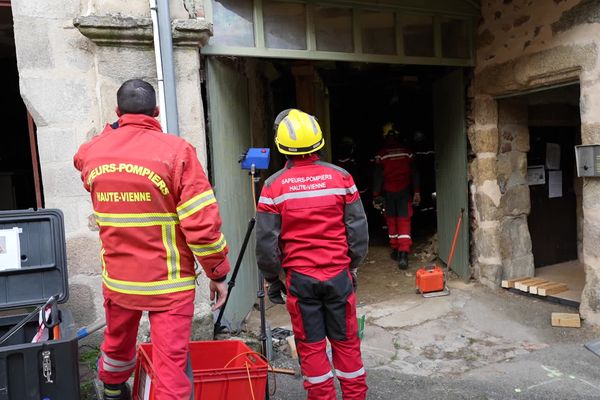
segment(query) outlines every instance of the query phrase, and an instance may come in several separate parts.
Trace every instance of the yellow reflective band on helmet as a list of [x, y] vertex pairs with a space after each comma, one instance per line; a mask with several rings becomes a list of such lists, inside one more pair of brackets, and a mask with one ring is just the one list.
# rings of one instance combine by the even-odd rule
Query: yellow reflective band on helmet
[[94, 212], [98, 226], [125, 227], [137, 227], [156, 226], [172, 224], [177, 224], [179, 221], [177, 214], [171, 213], [145, 213], [123, 214], [113, 214]]
[[145, 295], [154, 295], [172, 293], [196, 289], [195, 288], [195, 277], [188, 277], [171, 280], [167, 280], [150, 282], [138, 282], [118, 280], [110, 278], [105, 271], [103, 274], [103, 282], [107, 288], [113, 291], [126, 294]]
[[177, 212], [180, 220], [181, 220], [197, 212], [207, 206], [216, 203], [216, 199], [212, 190], [209, 190], [193, 197], [178, 207], [177, 208]]
[[180, 277], [180, 255], [178, 249], [176, 245], [176, 234], [175, 225], [162, 225], [162, 235], [163, 243], [165, 247], [166, 251], [167, 266], [168, 272], [168, 279], [172, 280]]
[[220, 237], [216, 242], [210, 244], [204, 245], [199, 245], [187, 244], [195, 255], [200, 257], [209, 255], [216, 254], [223, 251], [226, 247], [226, 242], [225, 238], [222, 233]]

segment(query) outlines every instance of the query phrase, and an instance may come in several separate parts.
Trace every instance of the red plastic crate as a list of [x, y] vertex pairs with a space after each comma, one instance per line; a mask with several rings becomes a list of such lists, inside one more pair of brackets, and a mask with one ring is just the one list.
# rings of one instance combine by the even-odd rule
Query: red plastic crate
[[[255, 399], [264, 399], [267, 381], [268, 365], [260, 356], [249, 348], [245, 343], [235, 340], [228, 341], [208, 341], [190, 342], [190, 351], [194, 381], [194, 388], [195, 400], [253, 400], [252, 393]], [[135, 374], [133, 393], [133, 400], [154, 400], [154, 384], [155, 372], [152, 366], [152, 343], [144, 343], [139, 346]]]

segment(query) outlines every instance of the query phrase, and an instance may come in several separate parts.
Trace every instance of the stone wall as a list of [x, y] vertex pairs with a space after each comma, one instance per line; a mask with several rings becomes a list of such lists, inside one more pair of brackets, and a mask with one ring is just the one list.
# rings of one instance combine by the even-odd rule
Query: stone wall
[[[146, 0], [125, 1], [117, 0], [13, 0], [12, 5], [21, 94], [37, 125], [37, 133], [46, 208], [59, 208], [63, 210], [66, 224], [70, 293], [69, 307], [73, 310], [77, 324], [84, 325], [102, 317], [102, 304], [98, 234], [93, 219], [89, 194], [83, 190], [79, 175], [72, 165], [72, 159], [79, 145], [101, 131], [104, 125], [115, 120], [116, 90], [124, 80], [132, 78], [147, 79], [156, 86], [156, 73], [149, 6]], [[206, 161], [205, 129], [200, 86], [198, 47], [208, 39], [211, 26], [202, 20], [192, 19], [186, 7], [194, 9], [194, 1], [170, 1], [172, 19], [176, 18], [173, 29], [180, 129], [183, 137], [195, 145], [202, 163]], [[202, 298], [197, 309], [198, 319], [211, 326], [206, 298], [206, 282], [203, 278], [198, 296]]]
[[[503, 121], [504, 101], [495, 100], [496, 96], [521, 93], [532, 89], [579, 80], [581, 87], [580, 103], [582, 130], [581, 135], [583, 144], [600, 143], [600, 65], [598, 61], [598, 48], [600, 44], [600, 2], [592, 0], [482, 0], [482, 20], [478, 30], [477, 59], [474, 78], [470, 89], [474, 123], [469, 130], [469, 139], [476, 155], [470, 167], [473, 178], [472, 195], [476, 220], [473, 230], [475, 237], [482, 239], [474, 242], [474, 268], [479, 279], [490, 286], [496, 286], [501, 278], [515, 277], [531, 270], [527, 254], [530, 245], [527, 226], [522, 221], [528, 207], [524, 185], [519, 182], [525, 148], [519, 145], [515, 148], [515, 141], [525, 140], [525, 132], [519, 121]], [[600, 232], [600, 179], [585, 179], [582, 190], [583, 230], [582, 260], [586, 268], [586, 285], [582, 296], [581, 313], [591, 322], [600, 324], [600, 251], [597, 243]], [[511, 239], [520, 242], [510, 253], [504, 246], [502, 236], [508, 232], [519, 235]], [[520, 134], [503, 137], [507, 125]], [[505, 262], [508, 253], [521, 261]], [[506, 225], [507, 218], [514, 218], [511, 228]], [[519, 115], [520, 111], [514, 110], [511, 115]], [[504, 169], [510, 165], [510, 175]], [[510, 189], [514, 194], [506, 196]]]

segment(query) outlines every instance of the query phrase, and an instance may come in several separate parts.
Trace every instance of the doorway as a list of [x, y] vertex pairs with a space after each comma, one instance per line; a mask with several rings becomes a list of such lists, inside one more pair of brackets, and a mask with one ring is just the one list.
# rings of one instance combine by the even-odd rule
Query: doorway
[[[272, 122], [279, 111], [289, 108], [300, 108], [316, 116], [325, 133], [326, 147], [320, 158], [338, 165], [349, 156], [355, 160], [356, 168], [352, 172], [369, 218], [371, 243], [369, 272], [362, 275], [367, 288], [369, 278], [401, 283], [402, 290], [414, 291], [414, 278], [405, 278], [390, 258], [385, 218], [371, 206], [372, 180], [375, 154], [383, 144], [382, 125], [389, 121], [394, 122], [412, 149], [414, 160], [421, 176], [422, 205], [415, 207], [412, 221], [413, 249], [409, 274], [425, 264], [439, 261], [447, 262], [460, 210], [465, 209], [464, 221], [468, 221], [467, 210], [466, 136], [464, 128], [464, 82], [462, 68], [322, 61], [244, 58], [230, 60], [208, 56], [208, 96], [213, 176], [217, 194], [231, 204], [230, 209], [251, 217], [243, 202], [248, 200], [232, 194], [240, 185], [231, 185], [231, 193], [227, 193], [227, 186], [218, 176], [231, 176], [234, 170], [220, 175], [216, 169], [228, 170], [221, 164], [232, 162], [224, 154], [222, 147], [265, 146], [271, 147], [271, 168], [263, 174], [263, 179], [282, 167], [286, 161], [273, 146]], [[470, 279], [469, 250], [469, 227], [466, 222], [462, 227], [452, 268], [464, 280]], [[246, 125], [234, 128], [222, 126], [224, 109], [235, 110], [229, 120], [243, 121]], [[240, 299], [239, 304], [247, 306], [254, 293], [247, 291], [245, 300]], [[353, 154], [346, 153], [348, 139], [353, 143]], [[217, 77], [235, 74], [235, 79], [222, 79]], [[211, 78], [218, 78], [218, 83], [210, 82]], [[236, 242], [240, 232], [233, 235]]]
[[581, 257], [582, 231], [582, 178], [577, 177], [575, 162], [575, 146], [581, 144], [579, 99], [580, 91], [578, 84], [553, 89], [527, 95], [528, 111], [528, 123], [530, 150], [527, 155], [531, 208], [528, 221], [535, 272], [535, 276], [552, 282], [565, 283], [569, 289], [554, 295], [560, 299], [579, 304], [585, 281], [585, 273]]
[[3, 77], [3, 89], [0, 93], [0, 106], [3, 111], [3, 129], [2, 144], [0, 148], [0, 210], [39, 208], [43, 206], [42, 190], [35, 132], [33, 121], [24, 104], [19, 91], [19, 79], [14, 40], [12, 13], [10, 3], [0, 3], [0, 73]]

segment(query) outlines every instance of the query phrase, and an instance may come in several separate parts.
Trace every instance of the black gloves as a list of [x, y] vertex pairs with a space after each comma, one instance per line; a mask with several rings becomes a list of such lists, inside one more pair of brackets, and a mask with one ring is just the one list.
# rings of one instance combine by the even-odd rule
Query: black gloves
[[286, 304], [281, 294], [287, 294], [286, 288], [283, 282], [277, 278], [269, 283], [268, 292], [268, 296], [271, 302], [275, 304]]
[[357, 277], [358, 267], [353, 267], [355, 268], [350, 268], [350, 272], [352, 279], [352, 283], [355, 293], [357, 289]]
[[373, 202], [373, 206], [376, 210], [383, 211], [385, 208], [385, 198], [382, 196], [378, 196], [374, 198]]

